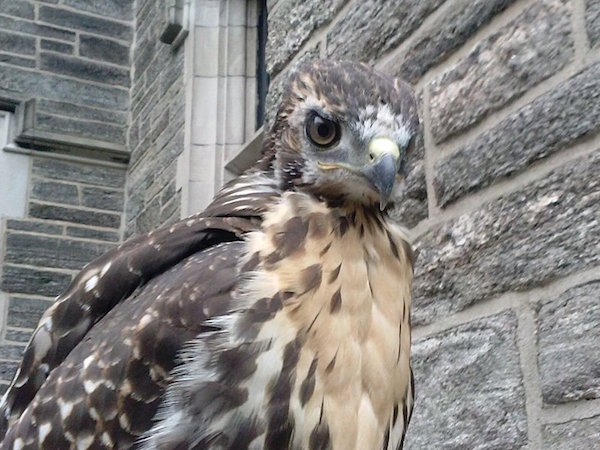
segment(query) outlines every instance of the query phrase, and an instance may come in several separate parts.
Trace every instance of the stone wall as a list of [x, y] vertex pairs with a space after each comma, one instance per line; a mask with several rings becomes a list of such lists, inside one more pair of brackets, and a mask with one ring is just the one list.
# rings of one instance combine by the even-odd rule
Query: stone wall
[[129, 132], [131, 155], [127, 177], [125, 220], [125, 236], [150, 231], [161, 224], [180, 218], [181, 192], [176, 187], [177, 158], [184, 149], [185, 95], [184, 82], [184, 45], [175, 49], [158, 41], [166, 23], [166, 2], [155, 0], [138, 0], [135, 4], [135, 35], [133, 47], [133, 67], [131, 111], [131, 126]]
[[[45, 147], [46, 153], [34, 151], [28, 155], [7, 152], [0, 147], [0, 152], [20, 159], [14, 170], [3, 168], [3, 176], [9, 174], [25, 186], [19, 214], [0, 212], [0, 392], [12, 376], [31, 332], [43, 312], [83, 266], [116, 245], [121, 240], [121, 220], [124, 202], [125, 164], [106, 162], [107, 156], [89, 150], [84, 156], [77, 144], [94, 142], [112, 148], [118, 148], [126, 155], [129, 122], [131, 73], [130, 50], [134, 33], [133, 0], [112, 0], [97, 2], [78, 0], [33, 1], [18, 0], [0, 0], [0, 97], [5, 103], [22, 105], [31, 98], [35, 107], [35, 130], [61, 136], [63, 147], [59, 149]], [[12, 158], [3, 158], [2, 163], [8, 163]]]
[[125, 145], [127, 138], [130, 78], [130, 49], [133, 36], [133, 0], [122, 1], [116, 0], [93, 2], [82, 0], [29, 1], [21, 0], [1, 0], [0, 5], [0, 96], [17, 100], [37, 99], [41, 116], [38, 121], [54, 131]]
[[415, 273], [413, 324], [413, 355], [417, 395], [414, 415], [407, 437], [407, 448], [593, 448], [600, 439], [600, 308], [600, 177], [600, 0], [469, 0], [321, 1], [269, 0], [269, 38], [267, 54], [271, 83], [267, 101], [270, 121], [289, 67], [309, 57], [362, 59], [395, 76], [401, 76], [412, 82], [421, 101], [422, 131], [396, 217], [409, 228], [419, 253]]
[[116, 167], [41, 157], [33, 157], [31, 161], [30, 185], [27, 197], [27, 214], [21, 218], [4, 218], [1, 225], [4, 231], [0, 245], [2, 252], [2, 275], [0, 281], [0, 297], [3, 309], [3, 332], [0, 344], [0, 381], [0, 388], [5, 387], [16, 369], [21, 353], [41, 315], [50, 305], [56, 296], [66, 288], [72, 279], [85, 264], [105, 253], [119, 241], [124, 192], [125, 169]]

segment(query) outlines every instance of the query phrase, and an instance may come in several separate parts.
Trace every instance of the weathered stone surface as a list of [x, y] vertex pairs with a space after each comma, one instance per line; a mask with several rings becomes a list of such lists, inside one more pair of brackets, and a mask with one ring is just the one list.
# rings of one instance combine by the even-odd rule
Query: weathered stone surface
[[3, 264], [2, 281], [0, 287], [4, 292], [38, 295], [52, 297], [56, 296], [66, 288], [71, 280], [71, 276], [61, 272], [35, 269], [13, 266], [9, 264]]
[[482, 205], [475, 210], [443, 224], [423, 235], [416, 244], [420, 251], [415, 270], [414, 296], [415, 304], [413, 323], [425, 323], [463, 309], [476, 302], [509, 291], [518, 291], [543, 285], [551, 280], [600, 263], [600, 222], [598, 218], [600, 214], [600, 152], [574, 161], [513, 193]]
[[439, 204], [443, 206], [467, 193], [489, 185], [499, 178], [508, 176], [525, 168], [534, 161], [544, 158], [562, 149], [569, 144], [600, 129], [600, 63], [596, 63], [509, 116], [493, 128], [483, 133], [472, 142], [435, 165], [434, 184], [437, 194]]
[[546, 403], [555, 404], [586, 399], [600, 398], [600, 307], [600, 280], [571, 288], [559, 296], [543, 303], [539, 308], [537, 316], [538, 330], [538, 361], [543, 398]]
[[516, 344], [517, 321], [514, 313], [508, 312], [472, 322], [415, 342], [412, 350], [416, 397], [413, 417], [408, 428], [405, 449], [514, 449], [524, 447], [527, 443], [527, 421], [525, 407], [525, 398], [518, 350]]
[[299, 0], [285, 0], [269, 18], [270, 24], [266, 48], [266, 57], [267, 72], [274, 77], [292, 58], [309, 38], [312, 32], [329, 22], [346, 2], [346, 0], [305, 1]]
[[122, 211], [124, 199], [123, 200], [124, 193], [122, 190], [102, 189], [100, 188], [84, 187], [82, 189], [82, 205], [93, 208], [117, 211]]
[[109, 20], [93, 17], [85, 14], [81, 14], [65, 9], [42, 5], [39, 9], [39, 21], [58, 26], [107, 36], [119, 39], [127, 40], [131, 40], [133, 36], [133, 29], [131, 26]]
[[119, 125], [68, 118], [60, 116], [56, 116], [44, 113], [36, 113], [36, 129], [49, 131], [55, 133], [63, 133], [69, 135], [79, 136], [117, 144], [126, 144], [127, 127], [123, 125]]
[[586, 26], [588, 35], [591, 45], [595, 47], [600, 44], [600, 0], [586, 0], [586, 8], [585, 12], [586, 22]]
[[118, 43], [114, 41], [93, 36], [81, 35], [80, 40], [79, 55], [93, 59], [97, 59], [125, 66], [129, 64], [129, 47]]
[[107, 0], [96, 2], [91, 2], [88, 0], [64, 0], [64, 4], [79, 10], [97, 14], [121, 20], [129, 20], [133, 19], [133, 1], [129, 0]]
[[36, 40], [32, 37], [9, 33], [0, 30], [0, 50], [13, 53], [25, 55], [35, 55], [36, 49]]
[[104, 167], [100, 168], [96, 166], [82, 164], [78, 163], [46, 158], [33, 158], [32, 173], [33, 175], [50, 179], [60, 180], [84, 183], [90, 185], [94, 185], [103, 186], [111, 188], [120, 188], [124, 186], [125, 182], [125, 170], [111, 167]]
[[318, 44], [309, 49], [302, 55], [298, 59], [294, 64], [282, 72], [275, 78], [271, 78], [269, 83], [268, 90], [265, 100], [265, 129], [269, 129], [273, 124], [276, 114], [286, 88], [289, 75], [289, 71], [297, 67], [303, 63], [311, 60], [318, 59], [320, 54], [320, 44]]
[[149, 203], [145, 207], [136, 219], [136, 225], [137, 233], [140, 234], [145, 233], [151, 231], [156, 228], [160, 223], [160, 200], [157, 196]]
[[43, 180], [39, 179], [33, 179], [31, 191], [31, 198], [53, 202], [74, 205], [79, 205], [79, 193], [76, 185]]
[[161, 224], [165, 224], [172, 223], [180, 219], [181, 215], [181, 192], [175, 193], [172, 198], [166, 202], [162, 203], [163, 207], [160, 214], [160, 218]]
[[4, 15], [11, 16], [21, 17], [27, 19], [34, 19], [34, 8], [32, 3], [26, 1], [18, 0], [0, 0], [0, 10]]
[[62, 238], [21, 233], [9, 232], [6, 236], [4, 262], [15, 264], [49, 268], [78, 270], [91, 261], [107, 252], [112, 246], [107, 244]]
[[42, 39], [40, 43], [40, 48], [43, 50], [58, 52], [66, 54], [73, 54], [73, 45], [57, 41]]
[[66, 229], [66, 234], [69, 236], [98, 240], [110, 242], [119, 242], [119, 233], [115, 231], [101, 230], [93, 228], [81, 227], [74, 227], [68, 226]]
[[571, 4], [561, 0], [545, 0], [533, 4], [511, 23], [478, 44], [470, 54], [442, 76], [431, 83], [430, 106], [432, 131], [435, 141], [439, 142], [479, 121], [489, 113], [498, 109], [511, 100], [521, 95], [531, 87], [563, 68], [574, 56], [574, 45], [570, 29]]
[[60, 225], [50, 224], [41, 221], [37, 221], [30, 219], [25, 219], [21, 220], [17, 219], [6, 220], [6, 229], [11, 230], [26, 231], [47, 234], [55, 234], [59, 235], [63, 233], [63, 226]]
[[52, 305], [51, 301], [34, 298], [10, 297], [9, 301], [7, 321], [7, 325], [22, 328], [35, 328], [43, 312]]
[[393, 61], [400, 66], [392, 72], [414, 83], [431, 68], [442, 61], [455, 50], [466, 42], [474, 33], [513, 3], [516, 0], [455, 0], [447, 5], [448, 9], [446, 14], [439, 16], [436, 21], [430, 24], [423, 37], [412, 44], [401, 60]]
[[73, 32], [45, 25], [40, 25], [29, 21], [16, 19], [12, 17], [0, 16], [0, 29], [4, 31], [14, 31], [26, 34], [68, 41], [74, 41], [76, 34]]
[[34, 68], [36, 65], [36, 60], [32, 58], [25, 58], [10, 54], [0, 53], [0, 62], [3, 63], [21, 67]]
[[31, 217], [44, 219], [71, 222], [86, 225], [111, 228], [119, 228], [120, 224], [120, 215], [118, 214], [93, 211], [88, 210], [51, 205], [34, 202], [29, 202], [29, 213]]
[[134, 76], [138, 77], [142, 75], [150, 64], [155, 55], [156, 49], [158, 45], [156, 41], [152, 36], [138, 43], [133, 59], [134, 65]]
[[547, 424], [542, 427], [543, 447], [544, 449], [560, 450], [592, 449], [597, 447], [600, 440], [600, 416], [597, 416], [589, 418], [569, 421], [564, 423]]
[[397, 46], [422, 24], [425, 18], [444, 2], [440, 0], [370, 1], [355, 0], [345, 16], [334, 25], [327, 35], [327, 54], [331, 57], [372, 62], [391, 49]]
[[32, 332], [33, 331], [27, 330], [15, 329], [11, 327], [7, 327], [5, 333], [5, 340], [7, 341], [27, 343], [29, 342]]
[[18, 361], [22, 358], [22, 354], [25, 347], [24, 345], [20, 345], [10, 344], [3, 343], [0, 347], [0, 359], [5, 360], [9, 360]]
[[407, 228], [411, 228], [415, 226], [421, 221], [428, 217], [427, 189], [426, 185], [424, 165], [424, 151], [423, 126], [421, 125], [419, 132], [416, 138], [415, 145], [413, 152], [407, 156], [406, 170], [407, 176], [399, 190], [399, 195], [394, 198], [395, 206], [390, 210], [390, 215], [393, 219]]
[[119, 111], [127, 110], [129, 106], [129, 99], [128, 90], [112, 86], [103, 86], [73, 79], [69, 79], [48, 73], [43, 73], [27, 70], [23, 70], [13, 67], [0, 66], [0, 86], [10, 87], [11, 91], [20, 92], [23, 96], [32, 97], [40, 96], [53, 100], [76, 103], [83, 103], [88, 106], [112, 109]]
[[[10, 381], [17, 369], [19, 362], [0, 361], [0, 380]], [[4, 384], [3, 383], [2, 387], [5, 391], [7, 389], [8, 385]]]
[[66, 116], [76, 118], [82, 120], [89, 120], [101, 122], [107, 122], [122, 125], [127, 122], [128, 116], [125, 112], [102, 109], [95, 108], [78, 104], [50, 100], [42, 98], [36, 98], [36, 105], [37, 111], [57, 114], [59, 110], [61, 116]]
[[40, 68], [52, 72], [72, 76], [77, 78], [125, 87], [129, 87], [130, 81], [129, 70], [101, 64], [73, 57], [59, 55], [51, 53], [42, 52], [40, 55]]

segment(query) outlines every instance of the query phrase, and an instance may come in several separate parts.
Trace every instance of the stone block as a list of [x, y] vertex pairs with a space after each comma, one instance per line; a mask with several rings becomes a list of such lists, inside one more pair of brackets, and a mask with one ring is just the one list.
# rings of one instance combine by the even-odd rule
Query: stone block
[[49, 268], [79, 270], [86, 264], [110, 250], [113, 246], [108, 244], [47, 236], [10, 232], [6, 234], [4, 262], [15, 264]]
[[415, 139], [415, 147], [411, 154], [407, 154], [405, 170], [407, 175], [399, 189], [398, 194], [394, 199], [394, 205], [390, 212], [390, 217], [407, 228], [411, 228], [417, 225], [421, 221], [428, 217], [428, 208], [427, 193], [424, 164], [424, 152], [423, 127], [421, 123], [418, 134]]
[[160, 217], [160, 221], [162, 225], [175, 222], [180, 219], [181, 215], [180, 206], [181, 208], [181, 196], [179, 191], [165, 204], [163, 206]]
[[158, 44], [154, 37], [148, 37], [147, 39], [143, 40], [136, 45], [136, 49], [133, 62], [134, 70], [134, 75], [137, 77], [143, 74], [148, 67], [152, 61], [155, 55], [156, 48]]
[[600, 251], [597, 238], [600, 234], [600, 203], [598, 199], [600, 192], [600, 151], [573, 161], [514, 192], [481, 205], [472, 211], [433, 228], [415, 243], [419, 253], [415, 269], [413, 324], [428, 323], [436, 319], [461, 310], [479, 301], [510, 291], [520, 291], [544, 285], [551, 280], [600, 264]]
[[431, 83], [430, 106], [431, 123], [434, 140], [439, 143], [448, 137], [476, 123], [489, 113], [497, 110], [541, 81], [554, 74], [574, 58], [574, 44], [570, 29], [571, 21], [571, 5], [561, 0], [545, 0], [533, 4], [508, 25], [477, 44], [471, 53], [451, 69]]
[[73, 45], [66, 43], [52, 40], [42, 39], [40, 42], [40, 46], [41, 50], [45, 50], [57, 52], [67, 54], [73, 54]]
[[595, 417], [573, 420], [563, 423], [547, 424], [542, 427], [543, 449], [561, 450], [590, 449], [597, 448], [600, 438], [600, 415]]
[[31, 198], [44, 201], [74, 205], [79, 205], [79, 193], [76, 185], [44, 180], [37, 178], [32, 179], [31, 194]]
[[36, 98], [36, 111], [63, 116], [71, 117], [82, 120], [86, 120], [123, 125], [128, 119], [128, 114], [124, 112], [95, 108], [78, 104], [51, 100], [40, 98]]
[[3, 343], [0, 346], [0, 360], [5, 360], [20, 361], [25, 347], [24, 345], [19, 345]]
[[79, 54], [82, 56], [125, 66], [128, 66], [129, 62], [129, 54], [130, 48], [127, 46], [114, 41], [94, 36], [80, 35], [80, 39]]
[[134, 18], [133, 5], [134, 2], [130, 0], [107, 0], [95, 2], [95, 1], [90, 2], [89, 0], [63, 0], [64, 4], [78, 10], [92, 13], [120, 20], [131, 20]]
[[16, 34], [0, 31], [0, 50], [21, 55], [35, 55], [36, 51], [36, 39], [33, 37]]
[[165, 64], [161, 73], [160, 80], [160, 95], [165, 95], [174, 85], [182, 84], [184, 69], [184, 54], [180, 49], [183, 47], [180, 47], [175, 55], [173, 55], [174, 59]]
[[63, 226], [61, 225], [50, 224], [46, 222], [42, 221], [36, 221], [28, 218], [26, 219], [10, 219], [6, 221], [6, 230], [11, 230], [49, 234], [59, 235], [63, 234]]
[[313, 0], [308, 1], [294, 0], [285, 0], [280, 6], [269, 18], [269, 31], [266, 46], [266, 63], [267, 71], [272, 77], [280, 72], [310, 37], [313, 32], [330, 21], [346, 2], [345, 0], [327, 0], [323, 1]]
[[47, 99], [86, 105], [92, 107], [97, 107], [120, 111], [129, 110], [129, 99], [128, 90], [111, 86], [103, 86], [73, 79], [66, 78], [48, 73], [20, 69], [0, 65], [0, 86], [10, 86], [11, 90], [19, 93], [24, 97], [43, 97]]
[[42, 314], [52, 305], [52, 301], [35, 298], [27, 298], [10, 296], [9, 301], [6, 325], [21, 328], [35, 328]]
[[0, 10], [4, 15], [9, 16], [14, 16], [23, 18], [28, 19], [34, 19], [34, 7], [32, 3], [26, 1], [18, 0], [0, 0]]
[[[12, 379], [18, 367], [19, 362], [0, 361], [0, 380], [9, 381]], [[3, 384], [2, 386], [5, 391], [8, 386], [9, 385]]]
[[115, 231], [101, 230], [93, 228], [68, 226], [66, 229], [66, 235], [69, 236], [98, 240], [110, 242], [119, 242], [119, 233]]
[[[80, 14], [70, 10], [49, 6], [41, 5], [39, 8], [39, 21], [57, 26], [106, 36], [127, 41], [131, 41], [133, 36], [133, 27], [125, 24], [84, 14]], [[99, 2], [85, 2], [89, 4]]]
[[19, 267], [4, 263], [2, 272], [1, 287], [4, 292], [46, 296], [51, 297], [56, 296], [66, 289], [71, 280], [71, 275], [62, 272], [36, 269], [23, 267]]
[[136, 224], [137, 233], [142, 234], [153, 230], [157, 228], [160, 224], [160, 199], [156, 196], [149, 204], [145, 205], [145, 207], [135, 220]]
[[40, 69], [60, 74], [101, 83], [125, 87], [129, 87], [130, 83], [129, 69], [123, 69], [73, 57], [59, 55], [51, 53], [41, 52], [40, 57]]
[[446, 14], [440, 15], [435, 21], [431, 22], [423, 33], [421, 38], [417, 39], [409, 48], [401, 60], [395, 60], [392, 66], [399, 65], [390, 71], [412, 82], [415, 82], [430, 69], [441, 62], [462, 45], [483, 26], [488, 23], [497, 15], [517, 0], [456, 0], [448, 4]]
[[585, 10], [586, 26], [589, 40], [592, 47], [597, 47], [600, 43], [600, 0], [586, 0], [585, 6], [586, 8]]
[[412, 355], [416, 396], [413, 417], [409, 426], [405, 445], [406, 449], [510, 449], [523, 448], [527, 443], [527, 417], [525, 407], [525, 398], [518, 349], [516, 344], [517, 320], [513, 312], [508, 312], [475, 321], [417, 341], [413, 344]]
[[523, 170], [533, 163], [561, 150], [578, 139], [592, 134], [600, 129], [600, 63], [595, 63], [576, 75], [507, 117], [494, 127], [486, 131], [458, 151], [436, 163], [434, 170], [434, 185], [440, 206], [444, 206], [471, 191], [475, 191], [491, 184], [497, 180]]
[[32, 166], [32, 175], [55, 180], [59, 180], [75, 182], [112, 188], [122, 188], [125, 184], [125, 170], [111, 167], [101, 167], [73, 162], [47, 158], [34, 158]]
[[28, 343], [32, 334], [32, 330], [28, 330], [16, 329], [11, 327], [7, 327], [5, 333], [5, 340], [15, 342]]
[[347, 12], [332, 28], [327, 35], [327, 56], [339, 59], [359, 60], [373, 63], [382, 55], [397, 46], [412, 34], [435, 9], [442, 4], [444, 0], [421, 0], [387, 1], [383, 0], [371, 1], [355, 0]]
[[101, 188], [87, 187], [82, 187], [82, 205], [88, 207], [121, 212], [123, 208], [124, 198], [124, 194], [122, 190], [105, 189]]
[[62, 134], [69, 136], [76, 136], [93, 139], [114, 144], [125, 144], [127, 130], [126, 126], [78, 119], [52, 115], [35, 111], [35, 131], [45, 131]]
[[23, 67], [30, 68], [36, 68], [36, 60], [32, 58], [27, 58], [16, 56], [16, 55], [0, 53], [0, 63], [4, 63], [10, 65]]
[[287, 85], [290, 70], [292, 70], [305, 62], [319, 58], [321, 45], [319, 43], [302, 54], [293, 65], [282, 72], [275, 78], [271, 77], [269, 81], [268, 90], [265, 101], [265, 121], [264, 123], [265, 129], [269, 129], [273, 125], [277, 110], [280, 104]]
[[60, 206], [44, 204], [35, 202], [29, 202], [29, 216], [42, 219], [71, 222], [79, 224], [86, 225], [110, 228], [119, 228], [120, 224], [120, 215], [111, 213], [99, 212], [75, 208], [69, 208]]
[[556, 404], [574, 401], [600, 398], [600, 345], [600, 280], [571, 288], [555, 298], [547, 300], [540, 305], [537, 313], [538, 333], [538, 363], [544, 403]]
[[62, 40], [74, 42], [76, 34], [74, 32], [57, 28], [50, 26], [37, 24], [30, 21], [16, 19], [16, 18], [4, 16], [0, 16], [0, 29], [4, 31], [14, 31], [25, 34]]

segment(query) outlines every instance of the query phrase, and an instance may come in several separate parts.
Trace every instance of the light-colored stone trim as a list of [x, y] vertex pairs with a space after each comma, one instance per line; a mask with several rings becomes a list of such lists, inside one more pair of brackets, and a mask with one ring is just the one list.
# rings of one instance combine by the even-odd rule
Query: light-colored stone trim
[[186, 44], [190, 47], [186, 56], [190, 56], [192, 61], [188, 65], [192, 72], [185, 78], [191, 84], [190, 95], [192, 105], [189, 111], [189, 133], [185, 151], [178, 160], [178, 186], [182, 187], [182, 216], [202, 210], [212, 199], [214, 195], [230, 175], [225, 173], [227, 162], [242, 149], [245, 142], [252, 141], [255, 134], [256, 84], [257, 0], [244, 1], [234, 0], [196, 0], [193, 5], [194, 25]]

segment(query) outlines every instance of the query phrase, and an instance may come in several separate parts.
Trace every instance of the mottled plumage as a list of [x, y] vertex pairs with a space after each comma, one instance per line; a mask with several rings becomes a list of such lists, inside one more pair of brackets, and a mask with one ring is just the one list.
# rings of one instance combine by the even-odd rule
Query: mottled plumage
[[404, 232], [387, 218], [386, 208], [417, 126], [416, 104], [410, 87], [356, 63], [317, 62], [303, 66], [293, 74], [274, 125], [265, 142], [265, 156], [254, 169], [227, 185], [204, 212], [149, 234], [132, 239], [87, 266], [44, 315], [25, 352], [23, 362], [2, 401], [3, 448], [220, 448], [400, 449], [412, 409], [414, 391], [410, 366], [410, 292], [412, 276], [412, 253]]

